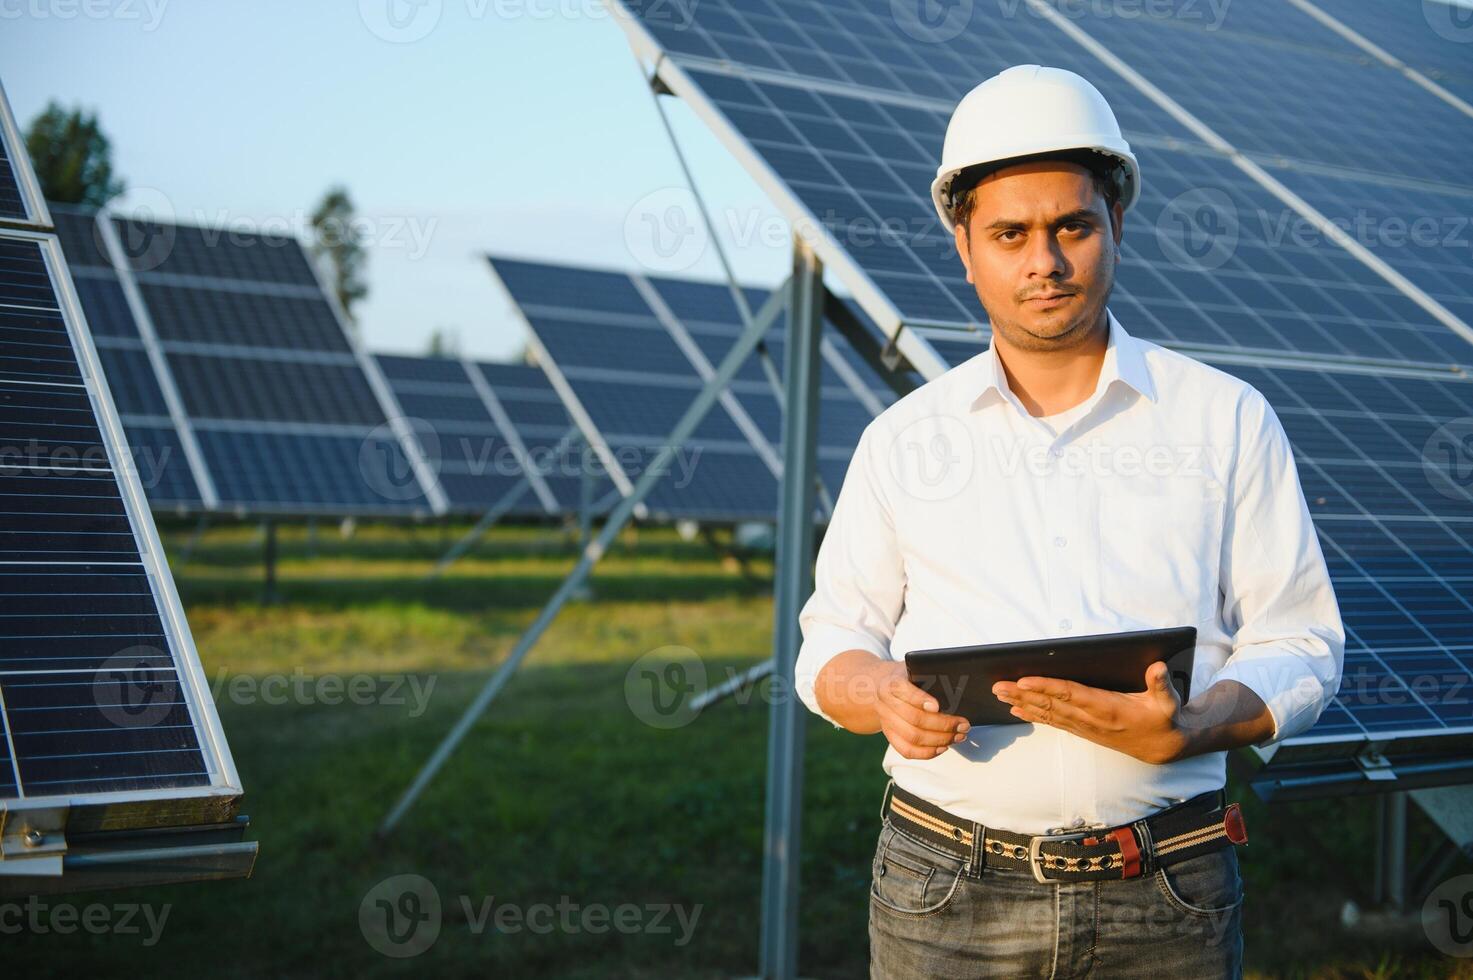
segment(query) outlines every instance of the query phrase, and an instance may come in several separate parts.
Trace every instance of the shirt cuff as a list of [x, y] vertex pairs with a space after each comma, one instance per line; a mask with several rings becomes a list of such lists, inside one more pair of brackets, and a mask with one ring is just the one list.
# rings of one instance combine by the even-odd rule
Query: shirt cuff
[[1305, 731], [1317, 721], [1329, 695], [1323, 682], [1300, 656], [1288, 650], [1258, 652], [1250, 659], [1242, 659], [1238, 651], [1213, 678], [1213, 685], [1223, 680], [1233, 680], [1242, 684], [1258, 696], [1268, 708], [1274, 722], [1274, 734], [1255, 744], [1261, 748]]
[[836, 728], [845, 727], [820, 708], [815, 687], [816, 679], [824, 667], [839, 654], [855, 649], [864, 650], [883, 660], [891, 660], [887, 645], [869, 633], [823, 624], [819, 624], [806, 629], [794, 673], [794, 686], [801, 701], [809, 710], [823, 718]]

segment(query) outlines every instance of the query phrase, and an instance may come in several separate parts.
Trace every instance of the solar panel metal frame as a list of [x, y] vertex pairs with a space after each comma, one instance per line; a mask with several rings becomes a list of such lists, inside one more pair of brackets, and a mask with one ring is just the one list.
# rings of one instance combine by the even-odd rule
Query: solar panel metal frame
[[[684, 68], [682, 61], [701, 64], [701, 69], [747, 77], [759, 77], [763, 70], [668, 52], [625, 0], [605, 0], [641, 66], [652, 66], [650, 84], [683, 100], [796, 228], [803, 228], [806, 243], [847, 285], [862, 308], [891, 340], [889, 344], [927, 380], [938, 378], [953, 366], [937, 347], [941, 344], [973, 346], [979, 354], [989, 339], [986, 330], [958, 330], [955, 325], [907, 320], [855, 259], [841, 245]], [[1379, 776], [1367, 776], [1367, 759], [1380, 757], [1394, 745], [1409, 756], [1425, 754], [1428, 744], [1435, 742], [1440, 760], [1468, 750], [1473, 740], [1445, 731], [1410, 732], [1395, 739], [1301, 736], [1266, 748], [1250, 747], [1259, 764], [1254, 783], [1261, 795], [1313, 795], [1315, 784], [1372, 791]], [[1450, 330], [1473, 343], [1473, 328], [1332, 224], [1286, 186], [1176, 104], [1079, 27], [1040, 3], [1029, 6], [1122, 76], [1133, 87], [1187, 121], [1202, 143], [1221, 151], [1261, 187], [1285, 203], [1383, 279], [1443, 322]], [[1435, 763], [1420, 776], [1403, 777], [1402, 786], [1414, 785], [1413, 779], [1428, 780], [1423, 784], [1473, 779], [1473, 765], [1440, 771]], [[1288, 355], [1283, 361], [1330, 370], [1325, 360], [1309, 355]], [[1232, 358], [1232, 350], [1189, 349], [1202, 360]], [[1293, 769], [1313, 768], [1315, 760], [1329, 759], [1326, 771], [1294, 774]], [[804, 77], [816, 89], [830, 83]]]
[[16, 123], [2, 82], [0, 82], [0, 138], [4, 144], [4, 155], [10, 164], [26, 214], [22, 219], [0, 216], [0, 228], [51, 227], [51, 220], [49, 212], [26, 147]]
[[[226, 824], [233, 819], [243, 790], [145, 495], [132, 466], [120, 464], [126, 440], [95, 350], [56, 236], [43, 230], [9, 229], [0, 235], [37, 242], [41, 247], [73, 349], [86, 376], [86, 386], [141, 559], [149, 579], [153, 598], [211, 782], [204, 786], [28, 796], [0, 800], [0, 823], [27, 819], [26, 814], [56, 808], [66, 810], [66, 832], [174, 826]], [[0, 885], [13, 884], [0, 874]]]

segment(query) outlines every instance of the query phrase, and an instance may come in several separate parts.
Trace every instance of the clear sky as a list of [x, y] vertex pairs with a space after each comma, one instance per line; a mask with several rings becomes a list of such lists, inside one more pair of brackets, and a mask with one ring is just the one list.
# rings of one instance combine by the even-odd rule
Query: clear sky
[[[325, 188], [344, 182], [368, 223], [370, 296], [357, 311], [366, 341], [374, 350], [420, 352], [437, 326], [457, 331], [466, 353], [507, 359], [520, 349], [524, 332], [478, 257], [486, 253], [716, 278], [721, 268], [703, 238], [666, 260], [641, 245], [641, 225], [682, 200], [683, 178], [623, 32], [594, 0], [0, 0], [0, 76], [22, 128], [52, 99], [96, 110], [114, 145], [114, 165], [131, 189], [118, 204], [203, 223], [301, 227]], [[760, 285], [781, 280], [790, 261], [785, 225], [754, 183], [682, 104], [666, 99], [679, 137], [720, 225], [727, 243], [740, 276]]]

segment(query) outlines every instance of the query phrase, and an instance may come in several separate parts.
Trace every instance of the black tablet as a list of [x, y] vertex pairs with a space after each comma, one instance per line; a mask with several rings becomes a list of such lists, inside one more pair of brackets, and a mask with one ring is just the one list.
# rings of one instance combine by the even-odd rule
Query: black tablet
[[1026, 722], [1010, 713], [1011, 705], [998, 699], [991, 687], [999, 680], [1015, 681], [1025, 676], [1054, 677], [1117, 692], [1143, 692], [1145, 671], [1154, 661], [1166, 661], [1170, 679], [1184, 704], [1189, 698], [1197, 628], [1189, 626], [911, 651], [904, 656], [911, 682], [935, 696], [943, 713], [964, 716], [971, 724], [1009, 724]]

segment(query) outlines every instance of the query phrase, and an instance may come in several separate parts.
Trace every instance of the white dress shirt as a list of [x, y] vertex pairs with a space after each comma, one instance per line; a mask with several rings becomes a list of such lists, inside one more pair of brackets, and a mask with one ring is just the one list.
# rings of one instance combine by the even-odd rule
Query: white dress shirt
[[[794, 678], [801, 700], [820, 716], [813, 680], [831, 657], [854, 648], [897, 660], [916, 649], [1190, 625], [1198, 629], [1191, 697], [1227, 677], [1246, 685], [1269, 706], [1276, 730], [1263, 746], [1308, 730], [1340, 685], [1345, 630], [1285, 432], [1267, 400], [1252, 386], [1197, 360], [1129, 335], [1111, 313], [1110, 334], [1096, 389], [1081, 405], [1057, 414], [1059, 432], [1028, 413], [1012, 392], [991, 348], [898, 400], [865, 428], [855, 451], [817, 558], [814, 593], [799, 613], [803, 639]], [[908, 760], [888, 746], [882, 765], [898, 785], [964, 818], [1024, 834], [1055, 828], [1122, 824], [1226, 783], [1226, 751], [1212, 752], [1164, 765], [1146, 763], [1049, 725], [974, 725], [964, 740], [930, 761]]]

